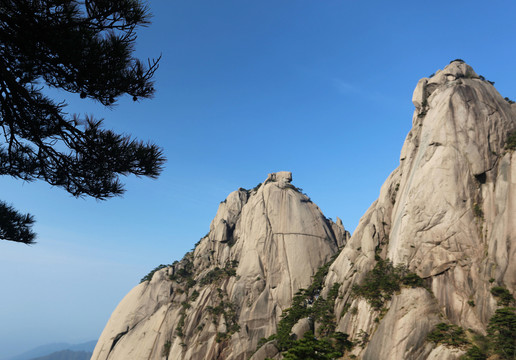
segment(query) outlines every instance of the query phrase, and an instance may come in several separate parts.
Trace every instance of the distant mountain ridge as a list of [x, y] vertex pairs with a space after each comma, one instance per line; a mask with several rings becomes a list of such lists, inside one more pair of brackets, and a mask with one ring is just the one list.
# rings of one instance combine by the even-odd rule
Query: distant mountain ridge
[[61, 351], [55, 352], [51, 354], [44, 356], [31, 359], [32, 360], [88, 360], [91, 358], [92, 352], [80, 351], [63, 350]]
[[2, 360], [33, 360], [37, 358], [53, 354], [65, 350], [69, 350], [75, 352], [92, 352], [96, 344], [96, 340], [90, 341], [78, 344], [61, 343], [57, 343], [47, 344], [40, 346], [17, 355], [5, 358], [2, 358]]

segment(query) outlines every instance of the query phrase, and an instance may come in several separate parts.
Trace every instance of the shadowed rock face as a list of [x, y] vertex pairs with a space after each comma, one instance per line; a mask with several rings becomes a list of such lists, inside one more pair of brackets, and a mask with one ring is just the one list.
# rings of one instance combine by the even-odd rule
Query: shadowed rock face
[[[413, 101], [416, 108], [413, 118], [413, 126], [402, 148], [399, 167], [391, 174], [381, 189], [379, 198], [365, 214], [355, 232], [334, 263], [326, 280], [327, 287], [336, 282], [343, 283], [341, 290], [344, 299], [336, 304], [337, 315], [348, 302], [359, 309], [356, 315], [347, 314], [340, 318], [338, 329], [355, 337], [361, 331], [368, 333], [371, 340], [364, 349], [356, 347], [353, 353], [364, 359], [456, 359], [464, 352], [440, 347], [432, 350], [433, 346], [423, 340], [436, 323], [446, 321], [484, 333], [489, 319], [497, 308], [489, 289], [496, 284], [504, 286], [514, 293], [516, 286], [516, 154], [503, 150], [508, 133], [516, 128], [516, 119], [514, 111], [489, 82], [481, 80], [469, 65], [455, 61], [429, 79], [420, 80], [414, 92]], [[362, 281], [363, 275], [375, 265], [375, 251], [383, 258], [389, 258], [395, 264], [405, 264], [429, 283], [433, 294], [424, 295], [425, 290], [404, 289], [387, 304], [389, 310], [379, 324], [372, 321], [378, 314], [363, 299], [351, 299], [351, 285]], [[472, 300], [476, 303], [474, 307], [467, 303]]]
[[[495, 285], [504, 286], [514, 295], [516, 284], [516, 152], [503, 149], [509, 132], [516, 129], [516, 109], [505, 101], [489, 82], [478, 76], [470, 66], [460, 61], [455, 61], [433, 76], [419, 81], [413, 95], [415, 110], [412, 120], [413, 126], [402, 148], [399, 167], [390, 175], [382, 187], [379, 196], [362, 218], [353, 236], [349, 238], [339, 219], [334, 223], [323, 216], [317, 206], [291, 184], [291, 172], [272, 173], [261, 186], [251, 190], [240, 189], [232, 193], [220, 205], [207, 236], [180, 262], [156, 272], [150, 282], [145, 282], [134, 288], [117, 307], [100, 338], [92, 359], [248, 359], [256, 347], [259, 339], [275, 333], [280, 315], [291, 303], [293, 295], [310, 284], [311, 276], [341, 248], [340, 254], [330, 267], [321, 296], [325, 297], [336, 282], [341, 284], [334, 308], [338, 331], [347, 333], [353, 341], [368, 339], [351, 351], [357, 358], [374, 360], [425, 359], [458, 359], [465, 351], [426, 342], [427, 334], [440, 322], [448, 322], [483, 333], [498, 304], [489, 291]], [[384, 304], [383, 312], [374, 309], [365, 299], [353, 296], [352, 285], [361, 283], [379, 259], [389, 259], [396, 265], [404, 265], [424, 279], [428, 289], [404, 287]], [[258, 350], [251, 359], [282, 358], [271, 340]], [[301, 335], [306, 329], [319, 326], [308, 318], [295, 323], [293, 333]]]
[[270, 174], [264, 184], [252, 190], [240, 189], [232, 193], [220, 205], [207, 236], [180, 262], [156, 272], [150, 282], [143, 282], [132, 290], [116, 308], [101, 336], [91, 359], [164, 359], [168, 354], [168, 359], [248, 359], [255, 349], [259, 339], [275, 333], [277, 323], [283, 310], [289, 306], [293, 296], [299, 289], [308, 287], [315, 272], [331, 258], [345, 242], [349, 235], [344, 229], [340, 220], [335, 223], [325, 218], [317, 206], [291, 184], [292, 175], [289, 171]]

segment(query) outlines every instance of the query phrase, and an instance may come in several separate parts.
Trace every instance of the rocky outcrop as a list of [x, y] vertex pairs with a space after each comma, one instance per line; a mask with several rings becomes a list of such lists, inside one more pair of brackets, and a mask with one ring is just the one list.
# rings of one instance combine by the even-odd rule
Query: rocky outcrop
[[[182, 261], [155, 272], [150, 281], [144, 281], [130, 292], [116, 308], [100, 338], [92, 358], [96, 360], [113, 359], [248, 359], [254, 351], [259, 340], [276, 332], [276, 326], [284, 309], [290, 306], [293, 295], [301, 288], [308, 287], [315, 272], [333, 256], [349, 237], [339, 220], [336, 224], [325, 218], [319, 209], [310, 199], [291, 184], [292, 176], [289, 171], [270, 174], [263, 184], [252, 190], [240, 189], [231, 193], [220, 205], [217, 213], [210, 226], [210, 231]], [[279, 351], [271, 344], [260, 351], [266, 356], [274, 356]]]
[[[485, 334], [488, 323], [500, 304], [491, 291], [496, 285], [514, 295], [516, 287], [516, 152], [505, 147], [509, 133], [516, 130], [516, 106], [501, 97], [492, 85], [462, 61], [454, 61], [433, 76], [419, 81], [413, 95], [415, 108], [410, 131], [401, 150], [400, 163], [381, 188], [379, 197], [365, 213], [351, 239], [338, 218], [336, 224], [325, 218], [309, 198], [291, 184], [291, 174], [287, 172], [272, 173], [263, 184], [251, 190], [239, 189], [222, 202], [208, 234], [182, 261], [156, 272], [152, 278], [133, 289], [118, 306], [101, 336], [92, 359], [282, 359], [282, 351], [309, 332], [340, 348], [344, 359], [392, 360], [457, 359], [465, 353], [467, 346], [456, 347], [429, 342], [427, 336], [438, 325], [460, 327], [479, 334]], [[384, 275], [392, 275], [386, 283], [372, 281]], [[348, 334], [355, 346], [349, 350]]]
[[[364, 359], [457, 359], [464, 351], [440, 346], [435, 349], [425, 339], [432, 327], [439, 322], [448, 322], [485, 334], [487, 324], [498, 304], [489, 290], [495, 285], [501, 285], [514, 294], [516, 285], [516, 153], [504, 150], [507, 135], [516, 128], [515, 108], [497, 92], [491, 83], [482, 79], [465, 62], [455, 61], [431, 77], [420, 80], [414, 92], [413, 101], [416, 108], [413, 117], [413, 124], [401, 152], [400, 165], [389, 177], [381, 189], [379, 198], [365, 214], [355, 232], [331, 267], [326, 282], [327, 290], [334, 283], [341, 282], [340, 293], [343, 300], [336, 303], [337, 315], [351, 302], [358, 310], [355, 315], [346, 314], [338, 319], [338, 329], [356, 339], [359, 333], [367, 333], [370, 340], [366, 347], [355, 347], [353, 354]], [[352, 285], [361, 283], [366, 273], [373, 268], [379, 257], [406, 266], [424, 279], [430, 290], [403, 290], [385, 305], [386, 315], [378, 322], [370, 321], [380, 313], [371, 309], [366, 302], [353, 296]]]

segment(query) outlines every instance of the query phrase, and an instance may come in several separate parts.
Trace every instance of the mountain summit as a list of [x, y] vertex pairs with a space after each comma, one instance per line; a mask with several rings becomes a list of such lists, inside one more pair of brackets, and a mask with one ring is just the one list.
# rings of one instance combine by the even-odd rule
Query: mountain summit
[[171, 359], [247, 359], [256, 348], [259, 340], [274, 333], [283, 310], [289, 307], [295, 292], [310, 285], [312, 276], [339, 251], [349, 237], [339, 218], [336, 223], [326, 218], [312, 201], [291, 183], [292, 176], [290, 172], [271, 173], [264, 182], [251, 190], [240, 189], [231, 193], [221, 204], [210, 226], [210, 231], [183, 260], [155, 272], [128, 294], [117, 307], [102, 334], [91, 359], [160, 359], [164, 357]]
[[[326, 282], [327, 287], [336, 282], [341, 282], [340, 292], [344, 299], [336, 303], [335, 311], [339, 315], [337, 329], [355, 339], [360, 335], [368, 341], [353, 350], [353, 354], [364, 359], [455, 359], [464, 353], [467, 346], [446, 346], [446, 341], [434, 342], [427, 339], [437, 324], [443, 323], [454, 329], [470, 329], [485, 336], [489, 320], [495, 314], [499, 301], [493, 294], [493, 288], [503, 288], [507, 295], [516, 291], [516, 154], [505, 148], [509, 134], [516, 129], [515, 105], [501, 97], [491, 83], [475, 73], [471, 67], [462, 61], [454, 61], [430, 78], [421, 79], [414, 90], [413, 101], [415, 109], [412, 121], [413, 127], [407, 136], [401, 152], [400, 165], [388, 178], [381, 189], [379, 198], [363, 216], [355, 232], [331, 267]], [[381, 306], [355, 291], [377, 265], [379, 260], [390, 259], [394, 265], [405, 266], [423, 280], [425, 287], [403, 287]], [[355, 313], [345, 312], [346, 307], [356, 309]]]
[[325, 218], [315, 204], [291, 183], [291, 172], [271, 173], [264, 183], [252, 190], [238, 189], [222, 202], [206, 236], [179, 262], [157, 269], [127, 295], [115, 310], [99, 340], [92, 359], [283, 359], [331, 358], [381, 360], [418, 359], [481, 359], [496, 354], [501, 360], [516, 357], [514, 295], [516, 284], [516, 107], [508, 98], [504, 99], [491, 84], [461, 60], [455, 60], [431, 77], [419, 80], [413, 95], [414, 111], [411, 129], [402, 148], [399, 165], [382, 186], [379, 197], [364, 215], [351, 239], [338, 218], [336, 224]]

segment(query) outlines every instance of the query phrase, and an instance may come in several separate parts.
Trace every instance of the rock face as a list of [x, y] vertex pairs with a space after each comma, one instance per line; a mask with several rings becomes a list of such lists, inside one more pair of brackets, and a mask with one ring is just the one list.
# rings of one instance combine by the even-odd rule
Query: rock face
[[[291, 336], [299, 338], [307, 331], [335, 331], [348, 334], [355, 346], [342, 357], [376, 360], [458, 359], [466, 350], [429, 342], [426, 337], [438, 323], [452, 324], [483, 334], [498, 305], [491, 292], [493, 286], [504, 287], [514, 295], [516, 287], [516, 151], [504, 149], [509, 133], [516, 130], [516, 108], [500, 96], [493, 86], [462, 61], [454, 61], [433, 76], [419, 81], [413, 95], [415, 110], [412, 120], [413, 126], [402, 148], [399, 167], [390, 175], [382, 187], [379, 196], [362, 218], [353, 236], [349, 238], [340, 221], [328, 221], [310, 200], [291, 185], [291, 174], [287, 172], [271, 174], [261, 186], [249, 191], [241, 189], [230, 194], [221, 205], [208, 234], [181, 262], [156, 272], [150, 282], [144, 282], [131, 291], [115, 310], [98, 343], [92, 359], [249, 359], [282, 358], [278, 340], [268, 339], [257, 349], [258, 339], [276, 333], [282, 313], [287, 314], [297, 290], [308, 287], [315, 272], [341, 249], [320, 287], [299, 305], [309, 309], [319, 297], [326, 300], [332, 312], [323, 326], [318, 318], [301, 311], [289, 326]], [[385, 298], [369, 299], [357, 292], [378, 264], [390, 265], [411, 280]]]
[[[182, 261], [155, 272], [150, 281], [144, 281], [130, 292], [117, 307], [102, 334], [93, 355], [93, 359], [248, 359], [256, 348], [259, 339], [275, 333], [277, 323], [283, 310], [290, 306], [293, 295], [301, 288], [308, 287], [315, 272], [330, 259], [349, 238], [340, 221], [335, 223], [325, 218], [319, 209], [310, 199], [291, 184], [292, 175], [289, 171], [270, 174], [263, 184], [252, 190], [240, 189], [231, 193], [221, 204], [211, 225], [209, 234], [200, 241], [193, 252], [187, 254]], [[267, 356], [278, 353], [273, 344], [261, 351]]]
[[[413, 101], [416, 108], [413, 117], [413, 124], [401, 152], [400, 165], [389, 177], [381, 189], [379, 198], [365, 214], [355, 232], [331, 267], [326, 282], [327, 288], [336, 282], [342, 283], [340, 293], [344, 300], [336, 302], [336, 314], [340, 314], [346, 305], [356, 306], [358, 310], [354, 316], [348, 313], [337, 319], [339, 330], [349, 334], [353, 340], [360, 333], [367, 333], [370, 340], [365, 347], [354, 347], [353, 354], [364, 359], [457, 359], [464, 351], [430, 344], [424, 340], [435, 323], [448, 322], [485, 334], [487, 324], [498, 304], [489, 291], [495, 285], [506, 287], [513, 295], [516, 289], [516, 153], [503, 149], [509, 132], [516, 129], [515, 107], [499, 95], [491, 83], [480, 78], [470, 66], [460, 61], [455, 61], [431, 77], [420, 80], [414, 92]], [[351, 286], [362, 282], [364, 275], [376, 264], [375, 255], [406, 266], [424, 279], [432, 291], [404, 289], [385, 305], [387, 312], [378, 324], [371, 320], [380, 314], [372, 310], [364, 300], [352, 297]]]

